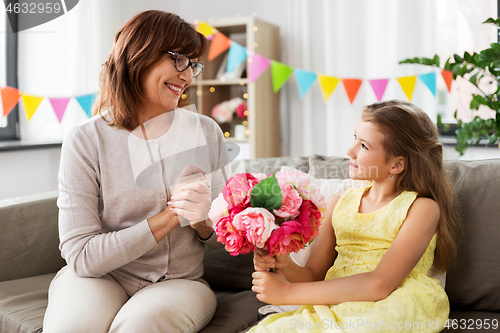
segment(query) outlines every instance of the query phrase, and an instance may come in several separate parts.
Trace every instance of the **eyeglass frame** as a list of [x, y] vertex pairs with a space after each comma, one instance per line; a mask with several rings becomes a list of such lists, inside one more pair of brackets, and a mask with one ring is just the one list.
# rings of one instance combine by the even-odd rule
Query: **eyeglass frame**
[[[179, 72], [183, 72], [187, 70], [187, 69], [191, 67], [193, 70], [193, 65], [201, 65], [201, 69], [198, 75], [192, 77], [194, 78], [198, 77], [200, 75], [204, 68], [204, 64], [201, 62], [195, 61], [197, 62], [192, 62], [190, 58], [187, 55], [176, 52], [168, 51], [165, 52], [170, 55], [175, 56], [174, 65], [175, 69]], [[179, 70], [177, 67], [177, 60], [180, 55], [181, 55], [187, 58], [188, 59], [188, 63], [187, 67], [183, 70]]]

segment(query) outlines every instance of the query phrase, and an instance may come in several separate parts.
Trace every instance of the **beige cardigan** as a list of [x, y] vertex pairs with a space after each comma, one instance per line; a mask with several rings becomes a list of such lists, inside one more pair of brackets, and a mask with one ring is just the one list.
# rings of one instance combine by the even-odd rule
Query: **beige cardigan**
[[[182, 109], [175, 109], [170, 127], [167, 132], [157, 138], [146, 141], [135, 136], [126, 130], [110, 126], [98, 115], [72, 129], [63, 142], [59, 175], [59, 223], [60, 249], [69, 266], [81, 277], [99, 277], [119, 268], [146, 280], [155, 282], [163, 276], [167, 279], [181, 278], [196, 279], [203, 275], [204, 242], [213, 248], [221, 244], [216, 241], [215, 233], [206, 241], [201, 241], [196, 231], [189, 226], [177, 226], [157, 244], [146, 220], [164, 210], [170, 194], [169, 187], [175, 177], [185, 164], [199, 163], [209, 173], [213, 198], [221, 192], [225, 182], [220, 168], [227, 164], [227, 152], [221, 143], [224, 138], [219, 126], [210, 118]], [[211, 158], [206, 152], [207, 140], [210, 144]], [[226, 166], [226, 175], [231, 174]]]

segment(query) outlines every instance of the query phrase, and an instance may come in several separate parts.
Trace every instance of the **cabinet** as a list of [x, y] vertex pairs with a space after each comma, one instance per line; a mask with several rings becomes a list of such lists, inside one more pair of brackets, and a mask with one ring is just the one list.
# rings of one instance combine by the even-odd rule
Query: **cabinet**
[[[213, 106], [239, 96], [247, 101], [248, 117], [246, 124], [245, 138], [237, 140], [234, 135], [234, 124], [220, 124], [227, 141], [236, 143], [241, 147], [239, 158], [258, 158], [281, 156], [279, 108], [279, 94], [273, 92], [271, 71], [270, 67], [256, 80], [250, 83], [248, 79], [246, 62], [240, 78], [227, 78], [223, 76], [218, 79], [217, 74], [229, 51], [227, 50], [209, 63], [206, 57], [201, 60], [205, 66], [204, 70], [188, 89], [186, 98], [195, 104], [198, 113], [210, 116]], [[280, 55], [279, 28], [271, 24], [253, 17], [244, 17], [215, 21], [209, 23], [227, 37], [245, 47], [249, 51], [254, 52], [272, 60], [279, 60]]]

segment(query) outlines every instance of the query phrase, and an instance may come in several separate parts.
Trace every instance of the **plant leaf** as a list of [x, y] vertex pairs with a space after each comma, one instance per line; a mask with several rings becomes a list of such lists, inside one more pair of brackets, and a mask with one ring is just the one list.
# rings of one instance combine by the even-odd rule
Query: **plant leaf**
[[275, 209], [279, 209], [281, 207], [282, 195], [278, 182], [274, 174], [271, 176], [266, 178], [253, 187], [251, 194], [250, 201], [250, 205], [253, 207], [260, 207], [265, 208], [271, 211]]

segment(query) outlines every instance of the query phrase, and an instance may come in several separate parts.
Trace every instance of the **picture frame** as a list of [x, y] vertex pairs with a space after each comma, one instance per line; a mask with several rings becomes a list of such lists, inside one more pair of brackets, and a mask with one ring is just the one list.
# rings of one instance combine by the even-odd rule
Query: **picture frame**
[[220, 79], [223, 77], [226, 79], [236, 79], [241, 78], [244, 71], [245, 70], [247, 61], [243, 61], [240, 65], [236, 66], [234, 70], [230, 72], [226, 72], [228, 59], [228, 52], [224, 57], [224, 58], [220, 66], [216, 75], [216, 79]]

